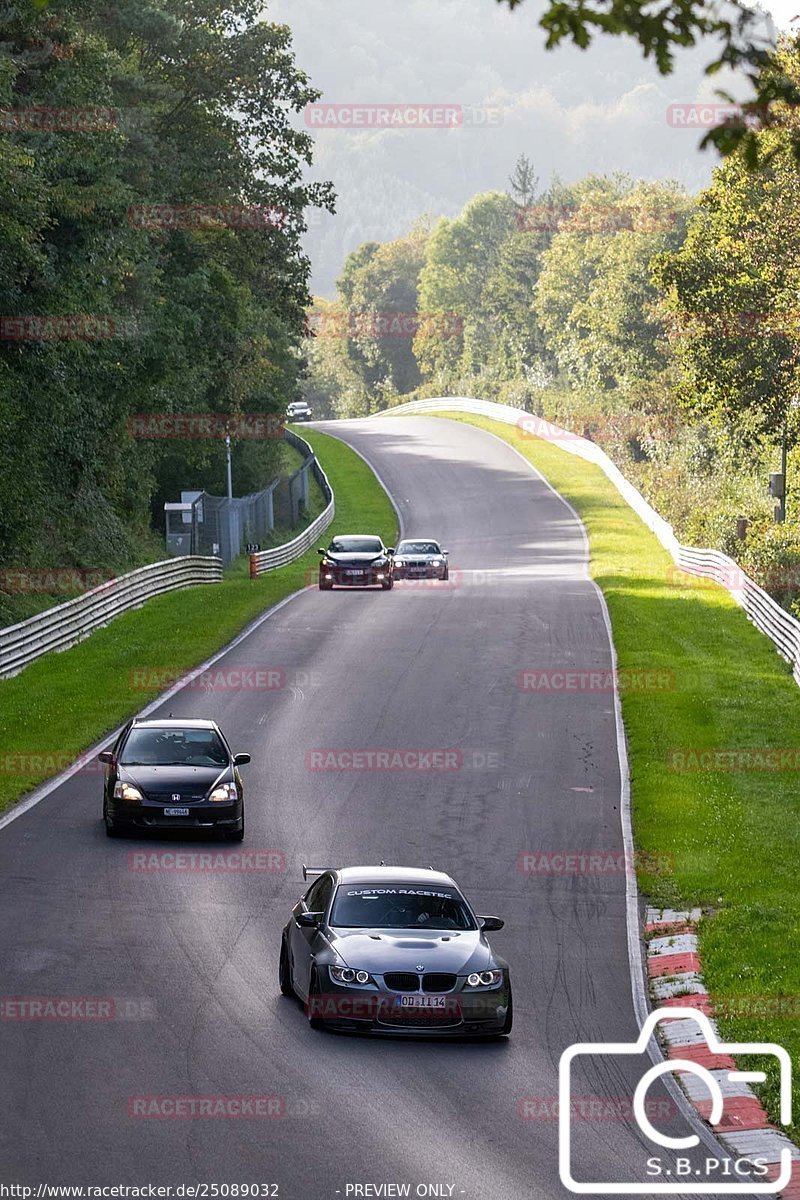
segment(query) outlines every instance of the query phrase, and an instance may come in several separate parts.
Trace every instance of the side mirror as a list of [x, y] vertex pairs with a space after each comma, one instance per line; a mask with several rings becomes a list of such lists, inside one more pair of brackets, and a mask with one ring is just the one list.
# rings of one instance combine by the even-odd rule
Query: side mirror
[[441, 550], [441, 554], [444, 556], [448, 556], [449, 555], [449, 551], [447, 550]]
[[319, 555], [324, 555], [326, 554], [326, 550], [324, 548], [320, 547], [316, 550]]
[[98, 756], [98, 760], [103, 763], [108, 764], [113, 764], [114, 759], [113, 752], [107, 750], [105, 751], [101, 751]]
[[391, 555], [390, 556], [395, 554], [395, 548], [393, 547], [387, 547], [386, 550], [387, 555]]
[[245, 765], [251, 762], [251, 755], [248, 753], [236, 753], [233, 758], [233, 762], [235, 766]]
[[315, 913], [306, 911], [300, 913], [297, 917], [297, 924], [302, 927], [309, 928], [317, 928], [323, 915], [322, 913]]
[[504, 920], [495, 916], [480, 916], [479, 921], [481, 930], [487, 932], [501, 930], [504, 926]]

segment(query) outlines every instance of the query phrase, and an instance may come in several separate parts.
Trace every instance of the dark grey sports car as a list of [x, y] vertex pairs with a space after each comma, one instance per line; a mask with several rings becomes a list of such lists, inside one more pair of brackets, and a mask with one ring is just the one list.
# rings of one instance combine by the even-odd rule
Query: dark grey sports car
[[396, 548], [394, 562], [394, 576], [396, 580], [405, 579], [434, 579], [445, 581], [449, 578], [447, 551], [442, 550], [439, 543], [432, 539], [403, 539]]
[[281, 993], [302, 999], [311, 1027], [402, 1035], [507, 1035], [512, 1029], [512, 998], [508, 964], [493, 952], [484, 933], [504, 927], [498, 917], [477, 917], [452, 878], [439, 871], [381, 865], [343, 868], [303, 868], [304, 878], [318, 876], [295, 907], [282, 935], [279, 975]]

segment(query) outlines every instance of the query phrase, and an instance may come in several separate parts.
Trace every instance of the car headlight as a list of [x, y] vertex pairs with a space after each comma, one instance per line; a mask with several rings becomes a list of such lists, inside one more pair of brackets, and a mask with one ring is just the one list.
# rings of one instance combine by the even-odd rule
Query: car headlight
[[394, 561], [394, 565], [397, 567], [402, 567], [406, 565], [403, 559], [395, 558]]
[[485, 987], [496, 986], [502, 981], [503, 975], [502, 970], [491, 970], [478, 973], [471, 973], [467, 978], [466, 982], [468, 987]]
[[441, 560], [439, 559], [435, 559], [431, 560], [431, 565], [435, 567], [438, 567], [442, 565]]
[[131, 784], [121, 781], [117, 781], [114, 788], [114, 798], [137, 802], [143, 800], [143, 796], [140, 790]]
[[235, 783], [225, 783], [213, 789], [208, 798], [210, 801], [224, 803], [234, 801], [239, 797]]
[[330, 966], [329, 969], [331, 977], [335, 982], [343, 984], [358, 984], [363, 985], [371, 982], [371, 978], [368, 972], [359, 970], [359, 971], [346, 967]]

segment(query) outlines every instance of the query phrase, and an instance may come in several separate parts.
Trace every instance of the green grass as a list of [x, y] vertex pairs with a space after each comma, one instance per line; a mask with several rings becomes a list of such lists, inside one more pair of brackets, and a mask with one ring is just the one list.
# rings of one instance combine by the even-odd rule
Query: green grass
[[[30, 762], [30, 756], [60, 756], [60, 761], [70, 760], [137, 711], [162, 690], [141, 691], [130, 673], [137, 668], [159, 668], [179, 673], [194, 667], [221, 648], [258, 615], [314, 578], [319, 560], [315, 548], [294, 563], [251, 580], [246, 557], [233, 563], [222, 584], [189, 588], [155, 598], [136, 611], [126, 613], [70, 650], [45, 656], [12, 679], [0, 681], [0, 812], [59, 768]], [[304, 429], [302, 434], [314, 448], [335, 492], [336, 518], [324, 540], [334, 533], [368, 529], [394, 544], [397, 527], [394, 509], [366, 463], [342, 442], [321, 433]]]
[[[608, 602], [621, 675], [643, 669], [666, 672], [674, 687], [622, 691], [621, 700], [630, 758], [633, 826], [637, 850], [672, 864], [665, 874], [638, 876], [642, 890], [654, 903], [684, 908], [700, 905], [708, 914], [700, 925], [700, 949], [706, 986], [716, 997], [792, 997], [788, 1018], [750, 1014], [718, 1017], [722, 1033], [729, 1040], [769, 1040], [784, 1045], [795, 1062], [800, 1054], [800, 885], [800, 796], [798, 771], [676, 771], [670, 764], [671, 752], [679, 750], [799, 747], [800, 691], [771, 642], [756, 630], [722, 587], [678, 573], [668, 555], [599, 468], [512, 427], [471, 415], [462, 419], [494, 433], [518, 449], [579, 512], [589, 535], [592, 573]], [[773, 1118], [778, 1114], [776, 1077], [771, 1076], [763, 1097]], [[794, 1112], [800, 1112], [800, 1080], [795, 1079]]]

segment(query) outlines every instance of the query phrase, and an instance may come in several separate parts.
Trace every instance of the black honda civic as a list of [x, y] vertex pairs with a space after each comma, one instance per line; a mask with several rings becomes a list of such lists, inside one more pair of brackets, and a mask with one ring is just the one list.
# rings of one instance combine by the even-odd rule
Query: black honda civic
[[279, 970], [280, 992], [303, 1000], [311, 1027], [397, 1035], [496, 1036], [512, 1032], [512, 998], [508, 964], [492, 951], [485, 933], [504, 927], [501, 918], [476, 915], [450, 876], [432, 869], [381, 866], [338, 868], [303, 868], [304, 877], [319, 876], [294, 908], [282, 935]]
[[103, 816], [108, 837], [118, 837], [127, 831], [155, 829], [176, 829], [218, 832], [233, 842], [244, 839], [244, 812], [243, 787], [238, 767], [250, 761], [250, 754], [233, 754], [216, 723], [206, 719], [162, 720], [134, 719], [120, 734], [112, 750], [103, 752], [98, 756], [105, 765]]

